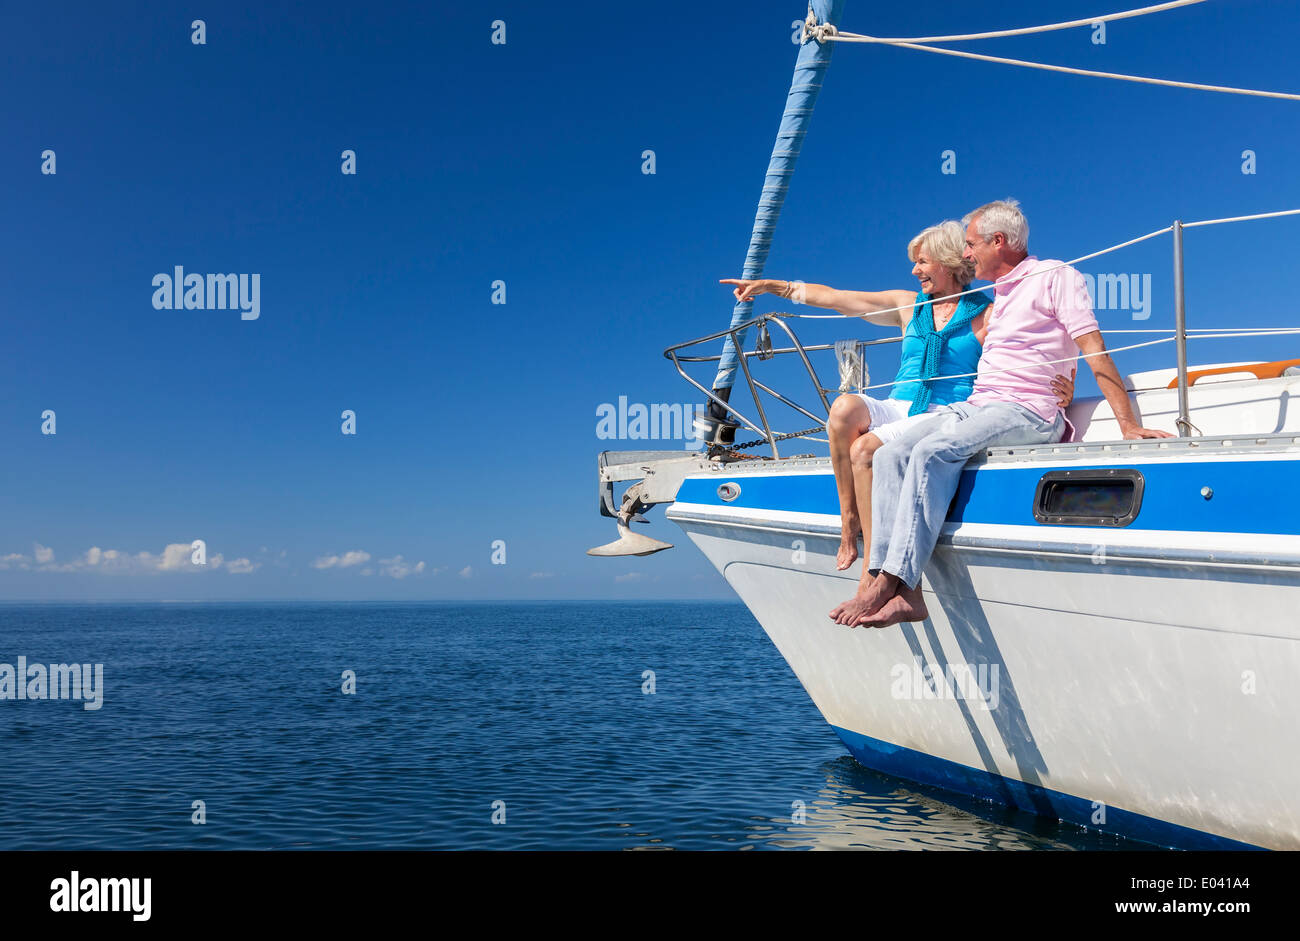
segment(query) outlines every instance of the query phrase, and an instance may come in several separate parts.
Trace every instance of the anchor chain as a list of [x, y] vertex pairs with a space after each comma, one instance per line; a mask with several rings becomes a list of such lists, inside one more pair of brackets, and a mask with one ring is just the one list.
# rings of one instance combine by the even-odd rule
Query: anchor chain
[[[734, 452], [766, 444], [803, 436], [824, 430], [824, 424], [800, 431], [776, 435], [771, 439], [761, 439], [732, 445], [729, 450]], [[764, 459], [757, 457], [751, 457], [743, 455], [736, 455], [741, 459]]]

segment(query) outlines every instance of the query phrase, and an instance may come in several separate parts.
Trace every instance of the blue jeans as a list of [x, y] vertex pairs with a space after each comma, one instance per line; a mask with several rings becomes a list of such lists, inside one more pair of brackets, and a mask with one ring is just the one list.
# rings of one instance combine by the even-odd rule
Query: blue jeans
[[967, 460], [989, 447], [1056, 443], [1064, 436], [1064, 419], [1059, 410], [1054, 421], [1045, 421], [1028, 408], [1006, 402], [978, 406], [965, 402], [950, 404], [876, 451], [873, 462], [872, 533], [868, 570], [896, 575], [909, 587], [918, 586], [924, 568], [932, 554]]

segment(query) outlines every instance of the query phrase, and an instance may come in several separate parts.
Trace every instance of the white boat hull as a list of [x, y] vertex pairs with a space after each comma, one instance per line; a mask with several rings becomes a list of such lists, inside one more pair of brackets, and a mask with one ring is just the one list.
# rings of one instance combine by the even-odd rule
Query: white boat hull
[[[922, 583], [931, 618], [920, 624], [851, 629], [832, 623], [827, 612], [853, 594], [862, 562], [836, 573], [839, 517], [821, 512], [684, 502], [681, 498], [667, 510], [746, 603], [821, 711], [859, 760], [873, 768], [1171, 847], [1300, 849], [1300, 617], [1300, 536], [1109, 529], [950, 522]], [[752, 478], [788, 475], [802, 488], [831, 486], [824, 462], [785, 462], [700, 476], [694, 494], [727, 479], [745, 488]], [[1205, 479], [1226, 480], [1218, 458]], [[1276, 474], [1300, 468], [1292, 459], [1268, 470]]]

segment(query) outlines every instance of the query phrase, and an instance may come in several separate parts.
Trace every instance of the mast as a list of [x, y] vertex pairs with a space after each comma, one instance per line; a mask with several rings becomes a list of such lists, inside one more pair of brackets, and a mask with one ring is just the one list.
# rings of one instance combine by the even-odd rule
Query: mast
[[[801, 46], [781, 122], [760, 198], [741, 278], [756, 279], [762, 277], [773, 235], [795, 167], [831, 57], [833, 44], [808, 38]], [[735, 333], [736, 343], [728, 335], [713, 386], [713, 393], [724, 402], [728, 401], [739, 361], [737, 345], [743, 350], [746, 330]], [[844, 0], [810, 0], [809, 13], [819, 25], [837, 25], [843, 11]], [[752, 317], [752, 300], [737, 303], [734, 307], [731, 322], [732, 328]], [[709, 404], [709, 416], [718, 421], [726, 419], [726, 409], [711, 400]]]

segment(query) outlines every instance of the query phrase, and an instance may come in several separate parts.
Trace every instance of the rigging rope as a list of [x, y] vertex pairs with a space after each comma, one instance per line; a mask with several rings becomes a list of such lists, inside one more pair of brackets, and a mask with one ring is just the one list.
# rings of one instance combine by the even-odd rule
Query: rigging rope
[[838, 32], [832, 37], [845, 41], [891, 44], [962, 41], [1025, 35], [1090, 25], [1149, 14], [1184, 6], [1202, 3], [1206, 0], [1175, 0], [1168, 2], [1128, 11], [1041, 26], [959, 35], [900, 38], [881, 38], [852, 33]]
[[[1172, 231], [1172, 225], [1092, 253], [1048, 267], [1036, 269], [1032, 272], [1013, 279], [1008, 283], [1015, 283], [1088, 260], [1127, 247]], [[851, 316], [865, 317], [863, 314], [810, 314], [791, 312], [781, 314], [787, 318], [810, 319], [830, 319]], [[987, 288], [971, 288], [964, 291], [930, 299], [932, 303], [939, 303], [984, 291]], [[879, 314], [913, 309], [915, 302], [910, 304], [869, 312], [873, 316]]]
[[[1266, 91], [1186, 82], [1076, 68], [986, 55], [906, 42], [890, 42], [893, 47], [918, 50], [970, 59], [1064, 73], [1170, 87], [1260, 97], [1300, 101], [1300, 94]], [[826, 37], [835, 41], [854, 41], [841, 34]]]
[[[931, 379], [907, 379], [900, 382], [917, 382], [947, 380], [987, 376], [1011, 372], [1020, 372], [1032, 368], [1074, 362], [1080, 359], [1087, 359], [1175, 341], [1176, 337], [1171, 336], [1101, 351], [1037, 363], [1030, 366], [1020, 366], [945, 376], [938, 376]], [[1186, 339], [1216, 339], [1300, 334], [1300, 328], [1266, 328], [1229, 333], [1203, 333], [1189, 334]], [[895, 386], [898, 382], [893, 381], [864, 387], [863, 392]]]
[[[940, 48], [923, 43], [964, 41], [1035, 34], [1131, 18], [1201, 3], [1206, 0], [1173, 0], [1160, 4], [1084, 19], [1024, 28], [969, 34], [904, 38], [888, 38], [841, 32], [829, 21], [819, 24], [817, 16], [810, 5], [803, 41], [882, 44], [957, 57], [1055, 72], [1161, 86], [1248, 96], [1300, 101], [1298, 94], [1203, 84], [1083, 69]], [[1251, 337], [1299, 334], [1300, 328], [1245, 328], [1231, 333], [1232, 328], [1206, 328], [1183, 331], [1185, 339]], [[1172, 231], [1173, 225], [1096, 252], [1021, 276], [1018, 281], [1091, 259]], [[1178, 336], [1166, 336], [1158, 339], [1037, 364], [1041, 366], [1066, 363], [1176, 341]], [[1186, 228], [1298, 214], [1300, 209], [1200, 221], [1181, 225]], [[773, 316], [818, 319], [855, 315], [834, 314], [822, 315], [781, 313]], [[979, 372], [905, 381], [915, 382], [978, 377]], [[772, 441], [788, 438], [806, 438], [813, 429], [768, 438]], [[944, 301], [975, 293], [980, 289], [970, 289], [933, 300]], [[1115, 330], [1108, 333], [1161, 333], [1177, 331], [1153, 330]], [[895, 381], [861, 387], [862, 392], [894, 386]], [[983, 372], [987, 375], [1025, 370], [1022, 366]], [[876, 314], [906, 310], [913, 304], [872, 312]], [[763, 440], [739, 446], [744, 447], [770, 442]], [[837, 354], [848, 349], [836, 343]]]
[[1189, 228], [1220, 224], [1285, 216], [1300, 214], [1300, 209], [1289, 210], [1224, 218], [1183, 223], [1183, 228]]
[[[1049, 273], [1063, 267], [1069, 267], [1173, 231], [1171, 225], [1163, 228], [1094, 252], [1045, 268], [1040, 268], [1014, 279], [1010, 283]], [[1182, 223], [1183, 229], [1188, 228], [1300, 214], [1300, 209], [1273, 212]], [[866, 314], [813, 314], [793, 312], [783, 312], [779, 315], [786, 318], [805, 319], [832, 319], [846, 317], [866, 317]], [[964, 291], [932, 299], [931, 303], [939, 303], [987, 290], [987, 288], [971, 288]], [[915, 303], [870, 312], [870, 316], [913, 309]]]
[[[1300, 328], [1200, 328], [1187, 331], [1187, 339], [1216, 339], [1300, 334]], [[1033, 367], [1011, 367], [999, 370], [985, 371], [983, 375], [1020, 371], [1039, 366], [1054, 365], [1176, 341], [1175, 335], [1154, 340], [1037, 364]], [[807, 431], [774, 435], [776, 440], [799, 438], [822, 443], [829, 443], [824, 439], [811, 437], [809, 433], [817, 429], [808, 429]], [[895, 381], [860, 387], [859, 393], [895, 386]], [[933, 377], [938, 380], [978, 377], [980, 373], [971, 373]], [[1147, 330], [1113, 330], [1106, 333], [1150, 333], [1167, 331]], [[751, 447], [767, 443], [765, 438], [734, 447]], [[821, 389], [822, 392], [831, 393], [843, 391], [834, 389]], [[906, 382], [933, 381], [931, 380], [913, 379]]]
[[1077, 68], [981, 54], [937, 47], [923, 43], [963, 41], [1034, 34], [1134, 17], [1199, 3], [1206, 0], [1172, 0], [1174, 1], [1103, 16], [1033, 27], [957, 35], [917, 37], [880, 37], [841, 31], [832, 25], [815, 25], [810, 16], [810, 23], [805, 25], [805, 42], [811, 38], [820, 43], [837, 42], [878, 44], [996, 63], [1063, 73], [1169, 87], [1250, 96], [1300, 101], [1300, 94], [1268, 91], [1179, 81]]
[[[1236, 335], [1240, 331], [1247, 331], [1241, 335], [1262, 336], [1272, 335], [1277, 331], [1288, 333], [1300, 330], [1300, 328], [1278, 327], [1255, 327], [1251, 328], [1243, 327], [1187, 328], [1184, 332], [1189, 336], [1196, 334], [1203, 334], [1211, 336], [1220, 336]], [[1104, 334], [1175, 334], [1177, 330], [1169, 328], [1162, 329], [1111, 329], [1100, 331]]]

